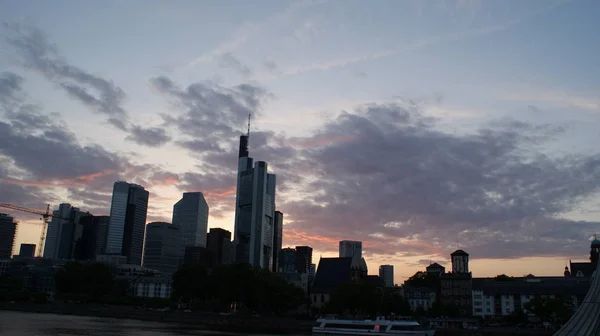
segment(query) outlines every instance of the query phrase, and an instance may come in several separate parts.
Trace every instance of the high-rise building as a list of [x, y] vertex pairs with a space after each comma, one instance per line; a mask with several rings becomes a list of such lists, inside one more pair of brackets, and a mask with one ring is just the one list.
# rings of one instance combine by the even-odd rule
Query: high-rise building
[[296, 261], [295, 263], [296, 250], [293, 248], [284, 248], [279, 252], [278, 261], [278, 272], [287, 273], [296, 273]]
[[121, 255], [127, 257], [127, 263], [132, 264], [141, 265], [142, 261], [142, 255], [149, 194], [142, 186], [121, 181], [117, 181], [114, 185], [111, 206], [105, 254]]
[[200, 192], [185, 192], [180, 200], [173, 206], [173, 212], [172, 223], [180, 228], [181, 238], [181, 252], [183, 257], [185, 247], [190, 246], [199, 246], [206, 247], [207, 231], [209, 212], [209, 207], [202, 193]]
[[379, 276], [384, 283], [385, 287], [393, 287], [394, 285], [394, 269], [393, 265], [381, 265], [379, 269]]
[[145, 268], [157, 270], [164, 274], [172, 274], [177, 271], [181, 257], [180, 234], [180, 227], [164, 222], [153, 222], [146, 225], [146, 236], [144, 248], [144, 254], [143, 265]]
[[275, 206], [276, 175], [268, 173], [267, 162], [259, 161], [253, 164], [253, 159], [249, 157], [248, 146], [249, 135], [241, 135], [240, 141], [238, 165], [234, 235], [234, 240], [236, 255], [236, 261], [242, 263], [248, 263], [254, 266], [272, 270], [274, 246]]
[[32, 258], [35, 256], [35, 252], [36, 246], [37, 245], [33, 244], [22, 243], [20, 246], [19, 256], [22, 257], [28, 258]]
[[231, 248], [231, 232], [220, 228], [211, 228], [207, 236], [207, 247], [211, 254], [213, 258], [216, 265], [229, 264], [232, 258], [230, 254]]
[[10, 259], [13, 253], [14, 243], [18, 225], [12, 216], [2, 213], [0, 213], [0, 259]]
[[345, 240], [339, 242], [339, 258], [348, 257], [352, 258], [356, 255], [358, 259], [362, 258], [362, 242], [360, 241], [353, 241]]
[[308, 246], [296, 246], [295, 250], [296, 250], [295, 256], [296, 272], [302, 274], [308, 274], [312, 263], [312, 255], [313, 249]]
[[81, 232], [79, 220], [84, 216], [89, 215], [68, 203], [62, 203], [57, 210], [53, 211], [53, 217], [48, 225], [43, 254], [44, 258], [59, 260], [67, 260], [72, 258], [75, 247], [75, 243], [79, 238]]
[[110, 216], [96, 216], [88, 215], [80, 218], [79, 223], [82, 227], [82, 232], [80, 237], [76, 244], [74, 256], [75, 260], [96, 260], [96, 256], [105, 254], [109, 222]]
[[283, 222], [283, 213], [279, 211], [275, 211], [274, 228], [273, 251], [273, 264], [272, 262], [273, 267], [272, 271], [277, 273], [279, 265], [278, 260], [279, 256], [282, 246]]

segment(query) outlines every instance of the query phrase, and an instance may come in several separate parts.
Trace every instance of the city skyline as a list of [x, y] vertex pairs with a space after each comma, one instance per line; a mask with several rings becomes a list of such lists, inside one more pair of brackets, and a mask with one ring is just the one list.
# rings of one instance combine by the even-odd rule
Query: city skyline
[[[183, 192], [202, 192], [210, 207], [209, 228], [219, 227], [234, 232], [238, 135], [246, 133], [248, 114], [252, 114], [250, 153], [257, 161], [266, 161], [277, 175], [277, 209], [284, 213], [283, 246], [312, 246], [315, 256], [337, 256], [339, 240], [363, 241], [363, 254], [373, 275], [381, 264], [394, 264], [395, 280], [405, 278], [432, 261], [449, 267], [448, 254], [460, 247], [470, 254], [469, 267], [473, 273], [492, 276], [496, 273], [549, 275], [560, 274], [566, 260], [585, 260], [590, 237], [600, 228], [598, 207], [600, 180], [597, 125], [600, 120], [600, 73], [593, 58], [600, 45], [589, 29], [600, 27], [593, 14], [600, 8], [596, 1], [486, 1], [385, 2], [373, 7], [354, 1], [263, 1], [251, 7], [185, 2], [176, 7], [135, 1], [112, 6], [73, 2], [32, 7], [18, 3], [0, 4], [1, 35], [0, 62], [0, 202], [36, 208], [67, 202], [94, 215], [109, 215], [112, 183], [121, 180], [144, 185], [151, 194], [146, 222], [170, 221], [171, 209]], [[41, 226], [37, 217], [1, 209], [20, 221], [16, 244], [38, 243]]]

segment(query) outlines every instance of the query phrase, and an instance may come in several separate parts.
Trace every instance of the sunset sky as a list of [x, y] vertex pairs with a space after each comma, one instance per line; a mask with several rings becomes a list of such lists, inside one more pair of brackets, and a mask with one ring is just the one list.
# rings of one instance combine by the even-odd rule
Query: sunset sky
[[[376, 274], [379, 264], [394, 264], [398, 283], [434, 260], [450, 268], [449, 254], [458, 247], [470, 253], [473, 276], [515, 275], [560, 275], [568, 259], [587, 260], [591, 235], [600, 229], [600, 19], [599, 0], [414, 1], [381, 0], [265, 1], [84, 1], [2, 1], [0, 11], [0, 202], [41, 209], [67, 202], [98, 215], [108, 215], [113, 182], [120, 179], [144, 185], [150, 192], [148, 221], [171, 220], [172, 207], [184, 191], [203, 191], [210, 206], [209, 226], [232, 230], [238, 138], [245, 131], [248, 114], [252, 114], [250, 157], [266, 161], [278, 177], [277, 208], [284, 213], [284, 245], [308, 245], [314, 248], [313, 260], [336, 255], [339, 239], [362, 240], [370, 274]], [[38, 243], [41, 225], [38, 217], [3, 209], [21, 222], [15, 243]]]

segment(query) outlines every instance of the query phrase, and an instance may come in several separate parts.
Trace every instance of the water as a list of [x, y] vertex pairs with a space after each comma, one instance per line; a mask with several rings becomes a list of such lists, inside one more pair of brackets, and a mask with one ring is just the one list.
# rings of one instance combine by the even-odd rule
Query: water
[[5, 336], [117, 336], [163, 336], [186, 335], [217, 336], [238, 336], [243, 334], [198, 330], [194, 325], [184, 325], [172, 323], [164, 323], [123, 319], [92, 317], [16, 312], [0, 310], [0, 335]]

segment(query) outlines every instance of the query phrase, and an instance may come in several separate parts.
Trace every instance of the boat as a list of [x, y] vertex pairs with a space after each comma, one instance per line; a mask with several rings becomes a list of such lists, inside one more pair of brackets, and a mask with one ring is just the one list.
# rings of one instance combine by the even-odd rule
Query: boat
[[436, 333], [434, 329], [428, 330], [424, 329], [417, 321], [405, 320], [396, 321], [383, 319], [369, 320], [353, 320], [322, 318], [318, 318], [312, 329], [312, 334], [339, 335], [399, 335], [422, 336], [432, 336]]

